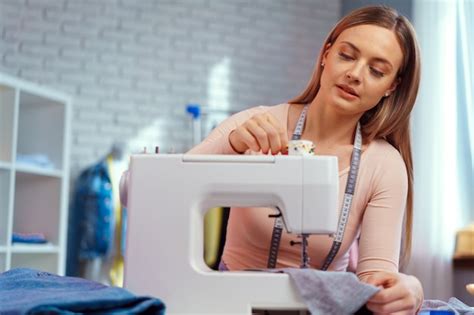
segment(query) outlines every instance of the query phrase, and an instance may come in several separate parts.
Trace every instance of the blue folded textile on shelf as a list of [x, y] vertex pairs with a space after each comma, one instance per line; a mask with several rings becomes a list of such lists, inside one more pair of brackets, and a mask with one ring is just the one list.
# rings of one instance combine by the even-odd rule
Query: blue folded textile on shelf
[[12, 242], [15, 243], [19, 243], [38, 244], [44, 244], [48, 242], [44, 234], [40, 233], [19, 233], [13, 232], [12, 237]]
[[29, 268], [16, 268], [0, 274], [0, 314], [10, 315], [19, 314], [135, 314], [155, 314], [160, 315], [165, 314], [165, 305], [161, 300], [149, 297], [137, 296], [122, 288], [106, 286], [100, 283], [80, 278], [61, 276]]
[[19, 163], [48, 169], [54, 169], [55, 167], [54, 163], [53, 163], [47, 155], [43, 154], [17, 154], [17, 155], [16, 159], [18, 164]]

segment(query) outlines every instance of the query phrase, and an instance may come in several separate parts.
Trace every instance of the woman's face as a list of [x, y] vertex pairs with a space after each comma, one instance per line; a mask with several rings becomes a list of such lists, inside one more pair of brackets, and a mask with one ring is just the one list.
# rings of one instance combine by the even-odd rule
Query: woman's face
[[324, 93], [323, 98], [343, 114], [360, 115], [377, 105], [381, 98], [395, 89], [397, 84], [397, 73], [403, 59], [403, 52], [393, 31], [374, 25], [359, 25], [343, 31], [332, 45], [328, 47], [323, 56], [324, 68], [321, 78], [321, 87], [320, 92]]

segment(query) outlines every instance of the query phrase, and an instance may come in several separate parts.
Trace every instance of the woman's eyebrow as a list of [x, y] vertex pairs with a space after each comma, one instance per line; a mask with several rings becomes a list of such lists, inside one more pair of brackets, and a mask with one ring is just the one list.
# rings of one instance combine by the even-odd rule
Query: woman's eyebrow
[[[393, 69], [393, 65], [387, 60], [383, 58], [379, 57], [377, 57], [372, 58], [372, 59], [378, 62], [381, 62], [388, 65], [391, 69]], [[360, 49], [352, 43], [347, 41], [342, 41], [340, 42], [348, 45], [354, 50], [359, 53], [360, 53]]]

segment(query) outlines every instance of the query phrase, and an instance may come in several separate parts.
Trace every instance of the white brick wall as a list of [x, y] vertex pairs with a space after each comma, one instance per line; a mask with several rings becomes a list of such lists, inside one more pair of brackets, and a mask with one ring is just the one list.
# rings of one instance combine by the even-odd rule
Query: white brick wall
[[[178, 152], [185, 152], [192, 144], [192, 131], [190, 119], [185, 113], [185, 103], [196, 103], [209, 106], [227, 105], [234, 111], [261, 104], [273, 104], [284, 102], [301, 91], [310, 76], [316, 55], [326, 34], [340, 14], [341, 1], [308, 0], [98, 0], [0, 0], [0, 71], [4, 72], [69, 93], [74, 97], [72, 133], [72, 173], [76, 175], [79, 170], [102, 157], [116, 140], [128, 140], [135, 152], [144, 146], [153, 147], [159, 144], [165, 152], [173, 147]], [[210, 89], [209, 77], [217, 65], [227, 65], [220, 73], [226, 76]], [[219, 99], [215, 105], [209, 98], [210, 91]]]

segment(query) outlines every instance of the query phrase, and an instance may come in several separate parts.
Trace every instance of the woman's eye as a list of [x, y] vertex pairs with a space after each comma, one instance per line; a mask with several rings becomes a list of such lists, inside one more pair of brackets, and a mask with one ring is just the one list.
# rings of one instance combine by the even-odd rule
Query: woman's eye
[[384, 73], [372, 67], [370, 69], [372, 73], [373, 74], [378, 77], [383, 77], [384, 75]]
[[341, 52], [340, 54], [339, 52], [339, 55], [342, 59], [347, 60], [351, 60], [355, 59], [351, 56]]

